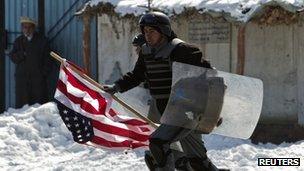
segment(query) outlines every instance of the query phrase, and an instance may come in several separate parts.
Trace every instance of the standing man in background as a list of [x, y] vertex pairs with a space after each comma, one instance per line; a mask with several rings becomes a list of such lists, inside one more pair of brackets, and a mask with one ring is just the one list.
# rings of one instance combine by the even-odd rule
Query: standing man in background
[[47, 98], [46, 79], [51, 69], [51, 59], [49, 55], [50, 50], [47, 38], [37, 32], [36, 31], [37, 23], [33, 19], [26, 17], [21, 17], [20, 23], [21, 21], [22, 35], [17, 37], [13, 45], [13, 48], [9, 55], [11, 59], [16, 66], [15, 74], [16, 88], [15, 86], [16, 100], [16, 108], [20, 108], [24, 105], [27, 104], [31, 105], [37, 103], [43, 104], [43, 103], [47, 102]]

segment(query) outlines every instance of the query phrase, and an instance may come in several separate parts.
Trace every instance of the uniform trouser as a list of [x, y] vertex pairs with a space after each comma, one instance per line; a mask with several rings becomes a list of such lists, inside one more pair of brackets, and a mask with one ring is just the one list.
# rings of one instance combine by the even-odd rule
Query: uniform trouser
[[[191, 130], [180, 127], [173, 126], [161, 124], [159, 128], [151, 135], [149, 148], [152, 155], [155, 160], [159, 170], [174, 170], [175, 165], [181, 165], [183, 169], [188, 170], [195, 170], [210, 171], [217, 170], [215, 166], [211, 162], [208, 158], [206, 154], [207, 151], [201, 138], [201, 135], [195, 133]], [[170, 148], [170, 144], [179, 141], [182, 147], [184, 154], [184, 161], [179, 159], [174, 159], [172, 151]]]
[[[194, 131], [180, 127], [173, 126], [161, 124], [161, 126], [151, 135], [150, 142], [150, 152], [154, 158], [160, 160], [156, 162], [161, 165], [160, 166], [159, 170], [174, 170], [175, 166], [184, 163], [184, 167], [188, 167], [188, 170], [191, 170], [191, 168], [195, 168], [195, 170], [199, 170], [196, 168], [203, 168], [201, 170], [216, 170], [215, 168], [208, 158], [206, 154], [207, 151], [202, 140], [202, 136], [200, 134], [196, 134]], [[160, 116], [156, 106], [155, 100], [151, 100], [150, 107], [148, 118], [152, 119], [155, 122], [159, 122]], [[172, 150], [172, 144], [174, 144], [175, 148], [177, 147], [178, 150]], [[181, 148], [178, 148], [177, 142], [180, 141]], [[185, 159], [185, 161], [182, 160]]]
[[15, 84], [16, 102], [16, 108], [20, 108], [24, 105], [27, 104], [31, 105], [37, 103], [43, 104], [44, 103], [47, 101], [46, 94], [46, 80], [41, 77], [34, 76], [32, 77], [20, 76], [16, 76], [15, 78], [16, 86]]

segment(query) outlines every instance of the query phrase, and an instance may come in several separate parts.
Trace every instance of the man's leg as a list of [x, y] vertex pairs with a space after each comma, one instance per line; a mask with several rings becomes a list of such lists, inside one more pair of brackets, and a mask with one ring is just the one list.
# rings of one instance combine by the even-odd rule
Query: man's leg
[[47, 98], [46, 89], [46, 80], [42, 79], [44, 78], [36, 77], [32, 77], [31, 80], [31, 84], [30, 89], [31, 87], [30, 94], [30, 105], [37, 103], [41, 104], [45, 103]]
[[176, 138], [180, 133], [182, 130], [182, 128], [168, 125], [161, 124], [153, 133], [150, 138], [150, 142], [149, 146], [150, 152], [153, 157], [154, 161], [156, 167], [163, 170], [174, 170], [175, 167], [174, 162], [172, 150], [170, 148], [170, 144], [173, 143]]
[[160, 121], [161, 115], [157, 108], [156, 104], [156, 100], [152, 98], [151, 100], [150, 98], [149, 105], [150, 105], [147, 118], [154, 122], [154, 123], [158, 123], [159, 125]]
[[29, 87], [27, 78], [23, 77], [16, 76], [15, 79], [15, 93], [16, 97], [15, 101], [16, 105], [15, 103], [16, 108], [20, 108], [24, 106], [22, 105], [28, 104], [29, 101], [28, 88]]
[[174, 158], [175, 158], [174, 154], [174, 150], [172, 153], [168, 154], [167, 158], [167, 162], [165, 166], [159, 166], [155, 159], [154, 158], [150, 151], [145, 151], [145, 162], [150, 171], [172, 171], [170, 170], [174, 171], [175, 167], [174, 169], [175, 162]]
[[[157, 109], [156, 101], [155, 99], [151, 99], [149, 106], [150, 104], [150, 106], [148, 114], [148, 118], [154, 122], [156, 123], [160, 123], [160, 119], [161, 115], [158, 108]], [[177, 142], [170, 145], [173, 156], [174, 162], [175, 163], [177, 159], [178, 159], [185, 155], [184, 154], [181, 146], [179, 142], [178, 144]], [[145, 154], [145, 161], [147, 165], [150, 170], [155, 170], [155, 167], [157, 167], [155, 162], [150, 151], [146, 151]]]
[[[206, 150], [200, 135], [194, 134], [191, 130], [180, 127], [166, 125], [162, 125], [151, 135], [149, 148], [154, 159], [156, 164], [161, 168], [167, 167], [174, 168], [174, 166], [170, 166], [168, 161], [169, 157], [172, 153], [172, 150], [170, 148], [170, 144], [179, 140], [184, 150], [185, 156], [177, 160], [176, 165], [183, 169], [190, 170], [197, 170], [216, 171], [217, 169], [211, 162], [208, 158], [206, 154]], [[190, 164], [191, 168], [188, 168]]]
[[[186, 157], [185, 153], [184, 153], [182, 148], [179, 142], [175, 142], [170, 145], [171, 152], [173, 156], [172, 166], [173, 168], [173, 162], [174, 164], [176, 169], [180, 167], [178, 167], [176, 165], [177, 161], [178, 161], [182, 158]], [[145, 151], [145, 160], [146, 164], [150, 171], [154, 171], [158, 167], [156, 162], [153, 157], [150, 151]]]
[[202, 136], [200, 134], [196, 134], [193, 131], [184, 138], [180, 140], [182, 147], [186, 155], [187, 156], [183, 162], [185, 163], [189, 163], [192, 169], [195, 170], [218, 171], [216, 170], [218, 170], [215, 165], [213, 165], [209, 158], [207, 156], [207, 151], [202, 140]]

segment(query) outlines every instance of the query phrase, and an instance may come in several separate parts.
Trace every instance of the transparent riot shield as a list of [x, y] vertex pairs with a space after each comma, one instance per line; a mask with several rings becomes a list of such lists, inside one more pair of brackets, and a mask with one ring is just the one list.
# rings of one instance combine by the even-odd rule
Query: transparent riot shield
[[171, 95], [165, 111], [161, 119], [161, 123], [192, 129], [206, 134], [210, 133], [214, 133], [226, 136], [246, 139], [250, 137], [258, 121], [261, 112], [263, 96], [263, 84], [261, 80], [254, 78], [224, 72], [176, 62], [173, 62], [173, 77]]

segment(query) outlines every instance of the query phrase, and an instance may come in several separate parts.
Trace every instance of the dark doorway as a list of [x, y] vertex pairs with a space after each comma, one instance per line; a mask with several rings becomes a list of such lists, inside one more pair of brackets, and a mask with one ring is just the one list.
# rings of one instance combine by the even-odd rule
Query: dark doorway
[[5, 27], [5, 1], [1, 0], [0, 3], [0, 113], [2, 113], [5, 109], [5, 51], [7, 36], [6, 38]]
[[[5, 83], [4, 81], [5, 87], [5, 108], [6, 110], [11, 107], [14, 108], [15, 106], [15, 75], [14, 77], [15, 70], [15, 66], [7, 55], [10, 51], [12, 49], [13, 43], [16, 38], [22, 34], [21, 32], [20, 19], [21, 16], [27, 16], [36, 20], [37, 22], [38, 18], [38, 0], [29, 0], [25, 1], [15, 0], [4, 0], [5, 5], [5, 12], [4, 10], [0, 12], [0, 13], [4, 12], [6, 14], [4, 15], [0, 15], [5, 17], [5, 28], [7, 31], [7, 47], [5, 50], [5, 76]], [[3, 0], [0, 0], [2, 2]]]

